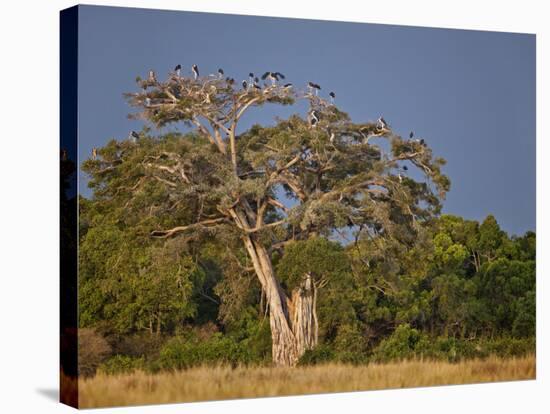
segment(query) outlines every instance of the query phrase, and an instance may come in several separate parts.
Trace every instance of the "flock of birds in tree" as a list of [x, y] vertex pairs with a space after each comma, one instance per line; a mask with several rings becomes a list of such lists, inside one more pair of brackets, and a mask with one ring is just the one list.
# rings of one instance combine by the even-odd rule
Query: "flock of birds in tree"
[[[248, 80], [242, 80], [241, 84], [243, 89], [248, 92], [252, 90], [259, 91], [263, 90], [260, 80], [269, 81], [272, 87], [278, 86], [278, 82], [285, 79], [285, 75], [279, 72], [275, 72], [267, 71], [260, 78], [251, 72], [248, 75]], [[308, 115], [309, 124], [311, 128], [314, 128], [320, 123], [321, 115], [317, 109], [311, 109]], [[308, 95], [318, 97], [321, 87], [319, 84], [309, 81], [307, 84]], [[234, 86], [235, 79], [225, 76], [223, 69], [219, 68], [216, 75], [212, 74], [208, 77], [216, 77], [220, 80], [225, 79], [228, 85]], [[380, 132], [389, 131], [389, 125], [381, 115], [377, 120], [376, 125], [376, 129]], [[138, 132], [132, 130], [128, 136], [128, 140], [135, 144], [140, 137]], [[198, 66], [194, 63], [191, 68], [191, 72], [194, 80], [198, 80], [200, 73]], [[157, 84], [157, 78], [154, 71], [150, 70], [148, 74], [148, 83]], [[410, 131], [409, 139], [416, 144], [425, 145], [425, 139], [414, 139], [414, 132]], [[175, 66], [173, 73], [177, 78], [181, 78], [182, 68], [181, 63]], [[333, 91], [329, 92], [330, 104], [334, 106], [336, 94]], [[288, 90], [293, 87], [293, 83], [286, 83], [281, 85], [283, 90]], [[96, 147], [92, 148], [92, 159], [96, 160], [98, 155]], [[151, 106], [151, 99], [147, 96], [144, 103], [146, 107]], [[330, 131], [330, 142], [333, 143], [335, 139], [335, 133]], [[407, 166], [402, 166], [403, 171], [408, 171]], [[402, 181], [402, 175], [398, 174], [399, 181]], [[264, 83], [264, 87], [270, 86]]]
[[[285, 75], [280, 72], [274, 72], [268, 71], [259, 77], [251, 72], [248, 75], [248, 79], [242, 80], [241, 84], [243, 89], [247, 91], [252, 90], [261, 90], [270, 85], [265, 83], [261, 85], [259, 80], [271, 82], [271, 86], [278, 86], [278, 82], [285, 79]], [[308, 82], [307, 85], [309, 93], [318, 97], [319, 90], [321, 90], [321, 86], [313, 82]], [[200, 77], [200, 72], [197, 64], [193, 64], [190, 70], [195, 81]], [[158, 82], [157, 81], [156, 73], [151, 69], [148, 74], [148, 82], [153, 84]], [[173, 73], [177, 78], [181, 77], [182, 69], [181, 63], [175, 66]], [[219, 68], [216, 75], [214, 74], [209, 75], [209, 77], [216, 77], [221, 80], [225, 75], [223, 69]], [[225, 81], [231, 86], [235, 84], [235, 79], [230, 77], [225, 77]], [[283, 90], [288, 90], [293, 87], [293, 83], [286, 83], [282, 85]], [[336, 97], [335, 92], [330, 92], [329, 95], [331, 104], [333, 104]], [[146, 106], [150, 106], [151, 103], [150, 98], [146, 98], [145, 103]]]

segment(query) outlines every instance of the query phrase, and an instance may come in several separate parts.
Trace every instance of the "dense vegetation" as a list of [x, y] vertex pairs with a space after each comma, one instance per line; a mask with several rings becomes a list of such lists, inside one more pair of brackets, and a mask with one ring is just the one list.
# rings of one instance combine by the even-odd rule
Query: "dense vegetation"
[[[301, 358], [301, 364], [335, 361], [358, 363], [420, 357], [450, 360], [491, 355], [511, 356], [534, 352], [535, 320], [535, 233], [529, 232], [520, 237], [510, 237], [501, 229], [493, 216], [489, 216], [481, 223], [450, 215], [444, 215], [427, 223], [412, 248], [375, 240], [346, 243], [338, 236], [331, 241], [319, 238], [295, 242], [273, 261], [285, 285], [292, 285], [298, 273], [305, 268], [326, 280], [318, 293], [319, 345]], [[162, 241], [151, 239], [141, 227], [127, 227], [119, 218], [124, 211], [105, 211], [103, 203], [80, 198], [80, 311], [81, 347], [94, 342], [99, 351], [81, 354], [82, 373], [93, 373], [97, 367], [107, 373], [145, 369], [155, 370], [188, 367], [206, 363], [257, 364], [270, 363], [271, 341], [264, 300], [258, 281], [249, 269], [242, 269], [216, 242], [197, 249], [178, 240]], [[234, 256], [244, 255], [243, 251], [235, 250]]]

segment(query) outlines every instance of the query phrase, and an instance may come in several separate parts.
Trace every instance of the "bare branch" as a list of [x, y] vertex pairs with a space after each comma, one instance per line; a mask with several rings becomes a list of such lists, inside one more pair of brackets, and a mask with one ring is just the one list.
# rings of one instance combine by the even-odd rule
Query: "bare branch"
[[159, 181], [171, 187], [177, 187], [177, 184], [173, 182], [166, 179], [164, 179], [155, 175], [152, 175], [152, 177]]

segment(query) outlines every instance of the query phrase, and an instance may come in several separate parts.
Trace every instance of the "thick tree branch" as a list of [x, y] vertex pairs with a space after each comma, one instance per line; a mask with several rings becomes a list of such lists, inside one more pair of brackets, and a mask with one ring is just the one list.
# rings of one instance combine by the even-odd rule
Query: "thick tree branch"
[[259, 96], [252, 99], [242, 106], [238, 112], [235, 118], [236, 121], [238, 121], [247, 109], [253, 104], [259, 101], [263, 97]]
[[285, 219], [284, 219], [274, 222], [257, 226], [253, 228], [246, 229], [244, 230], [248, 233], [253, 233], [258, 232], [266, 228], [269, 228], [284, 224], [285, 224], [287, 220]]
[[198, 117], [193, 117], [192, 121], [195, 125], [200, 133], [206, 136], [212, 144], [216, 146], [221, 151], [219, 152], [223, 152], [216, 141], [214, 137], [208, 130], [197, 118]]
[[230, 132], [229, 128], [227, 127], [222, 123], [204, 113], [200, 113], [198, 114], [202, 116], [206, 119], [212, 124], [219, 129], [223, 130], [225, 133], [229, 134]]
[[228, 219], [225, 217], [219, 217], [221, 218], [210, 219], [195, 223], [185, 226], [178, 226], [168, 230], [156, 230], [151, 232], [151, 236], [157, 238], [167, 238], [186, 231], [189, 230], [194, 229], [198, 227], [210, 227], [224, 222]]
[[219, 128], [215, 125], [213, 125], [214, 135], [218, 147], [223, 154], [226, 154], [227, 152], [225, 143], [224, 143], [220, 133]]
[[275, 207], [279, 208], [285, 212], [288, 212], [289, 210], [284, 204], [270, 197], [267, 198], [267, 203]]
[[300, 186], [299, 181], [294, 175], [286, 171], [279, 174], [279, 178], [275, 182], [279, 181], [289, 186], [290, 188], [295, 194], [302, 202], [306, 200], [307, 195], [302, 187]]

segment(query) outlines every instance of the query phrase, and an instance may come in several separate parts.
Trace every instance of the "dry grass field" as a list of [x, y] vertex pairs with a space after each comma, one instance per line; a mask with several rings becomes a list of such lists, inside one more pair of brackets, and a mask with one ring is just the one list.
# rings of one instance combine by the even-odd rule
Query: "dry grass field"
[[455, 363], [424, 361], [406, 361], [398, 363], [378, 364], [370, 364], [366, 366], [357, 366], [334, 364], [293, 368], [252, 367], [202, 367], [170, 373], [149, 374], [141, 372], [116, 376], [99, 375], [88, 379], [81, 379], [79, 384], [80, 400], [80, 407], [85, 408], [121, 405], [133, 405], [256, 397], [382, 389], [517, 380], [534, 379], [536, 374], [535, 356], [505, 359], [493, 357], [482, 360], [473, 360]]

